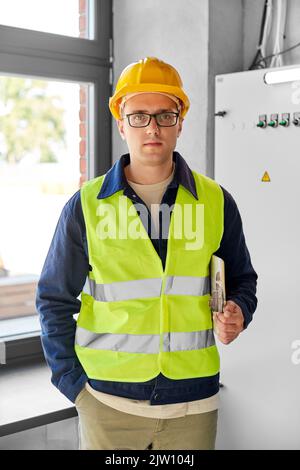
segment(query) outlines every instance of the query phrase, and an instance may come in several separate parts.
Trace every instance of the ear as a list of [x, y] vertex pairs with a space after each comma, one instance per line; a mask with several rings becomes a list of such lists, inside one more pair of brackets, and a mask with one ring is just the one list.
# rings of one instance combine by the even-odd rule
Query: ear
[[118, 120], [117, 123], [118, 128], [120, 135], [123, 140], [126, 140], [126, 138], [124, 130], [124, 120]]
[[178, 127], [177, 138], [179, 137], [182, 131], [183, 121], [183, 119], [181, 118], [179, 118], [179, 123]]

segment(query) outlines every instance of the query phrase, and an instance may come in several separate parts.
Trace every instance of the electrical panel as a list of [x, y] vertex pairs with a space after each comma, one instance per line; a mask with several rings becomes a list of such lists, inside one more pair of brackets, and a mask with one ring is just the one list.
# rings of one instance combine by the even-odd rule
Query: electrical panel
[[[246, 241], [254, 268], [258, 275], [258, 305], [253, 321], [237, 340], [228, 346], [218, 343], [221, 357], [221, 382], [225, 384], [220, 395], [232, 411], [231, 422], [223, 423], [225, 433], [221, 438], [220, 446], [235, 448], [278, 448], [300, 448], [300, 307], [300, 256], [299, 252], [300, 232], [299, 204], [300, 200], [300, 82], [288, 82], [266, 85], [265, 78], [268, 68], [238, 73], [216, 76], [215, 125], [215, 180], [231, 193], [237, 204], [241, 215]], [[274, 70], [288, 70], [290, 67], [282, 67]], [[234, 429], [232, 435], [229, 430], [231, 425]], [[299, 352], [297, 361], [297, 346]]]

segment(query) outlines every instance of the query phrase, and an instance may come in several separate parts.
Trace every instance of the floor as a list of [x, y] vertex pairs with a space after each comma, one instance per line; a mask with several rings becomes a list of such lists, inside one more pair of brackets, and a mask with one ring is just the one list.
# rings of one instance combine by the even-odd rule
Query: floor
[[78, 450], [78, 419], [77, 417], [35, 428], [25, 431], [2, 437], [0, 437], [0, 450]]

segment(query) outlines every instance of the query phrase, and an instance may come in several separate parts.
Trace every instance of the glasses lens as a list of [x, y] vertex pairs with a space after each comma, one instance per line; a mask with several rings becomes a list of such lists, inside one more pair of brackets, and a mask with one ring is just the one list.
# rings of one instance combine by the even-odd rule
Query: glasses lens
[[144, 127], [148, 125], [150, 118], [150, 116], [146, 114], [138, 113], [134, 114], [132, 114], [128, 116], [129, 120], [129, 124], [133, 127]]
[[177, 114], [175, 113], [170, 112], [167, 112], [163, 113], [157, 114], [157, 121], [160, 126], [168, 127], [173, 126], [176, 124], [177, 120]]

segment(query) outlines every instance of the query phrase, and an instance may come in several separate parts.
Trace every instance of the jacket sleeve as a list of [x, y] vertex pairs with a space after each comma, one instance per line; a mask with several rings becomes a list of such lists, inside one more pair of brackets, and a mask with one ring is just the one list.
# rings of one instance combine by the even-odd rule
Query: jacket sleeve
[[257, 306], [256, 289], [258, 276], [253, 267], [251, 262], [251, 258], [246, 244], [241, 217], [236, 203], [230, 193], [222, 187], [224, 197], [224, 231], [220, 246], [215, 254], [223, 259], [225, 263], [225, 268], [226, 300], [232, 300], [238, 304], [242, 310], [244, 317], [244, 328], [246, 328], [251, 321]]
[[73, 402], [87, 380], [87, 377], [75, 353], [74, 345], [76, 326], [76, 321], [72, 316], [80, 311], [81, 302], [78, 297], [82, 290], [89, 270], [87, 251], [84, 246], [85, 240], [85, 228], [80, 200], [79, 190], [65, 205], [60, 216], [41, 274], [37, 287], [36, 306], [40, 318], [41, 328], [41, 339], [45, 357], [52, 372], [51, 381], [65, 396]]

